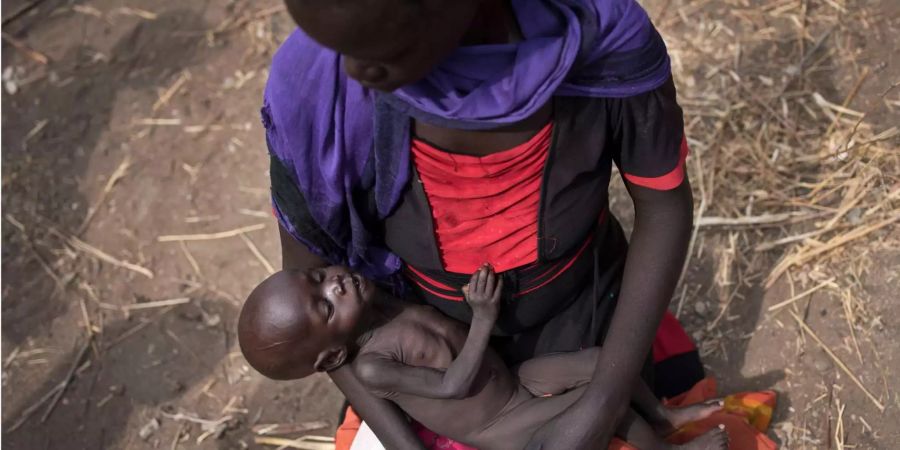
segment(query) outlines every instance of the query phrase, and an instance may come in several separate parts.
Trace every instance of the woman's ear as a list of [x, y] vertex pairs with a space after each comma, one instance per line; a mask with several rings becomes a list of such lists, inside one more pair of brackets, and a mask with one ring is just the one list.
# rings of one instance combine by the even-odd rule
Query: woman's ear
[[348, 352], [346, 346], [341, 346], [337, 347], [333, 347], [320, 352], [313, 366], [316, 371], [330, 371], [336, 369], [342, 365], [343, 365], [347, 357]]

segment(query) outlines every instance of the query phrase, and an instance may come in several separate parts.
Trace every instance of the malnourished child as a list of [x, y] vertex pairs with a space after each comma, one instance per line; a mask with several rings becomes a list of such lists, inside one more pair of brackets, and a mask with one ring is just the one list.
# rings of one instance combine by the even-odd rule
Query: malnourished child
[[[362, 384], [374, 394], [395, 402], [403, 411], [432, 431], [483, 450], [525, 448], [535, 431], [578, 399], [584, 385], [590, 381], [601, 347], [594, 347], [577, 352], [550, 354], [527, 360], [512, 372], [487, 344], [498, 312], [504, 283], [487, 264], [475, 272], [463, 293], [474, 314], [470, 327], [445, 316], [432, 307], [404, 302], [378, 289], [374, 283], [339, 266], [298, 271], [282, 271], [265, 280], [250, 295], [241, 312], [238, 329], [241, 348], [250, 365], [267, 377], [284, 380], [303, 378], [317, 371], [329, 371], [349, 363]], [[631, 405], [641, 411], [629, 410], [619, 424], [617, 435], [641, 449], [727, 449], [727, 437], [722, 429], [713, 430], [682, 446], [673, 446], [659, 438], [683, 424], [706, 417], [721, 408], [719, 400], [682, 408], [666, 408], [659, 403], [643, 381], [637, 383]]]

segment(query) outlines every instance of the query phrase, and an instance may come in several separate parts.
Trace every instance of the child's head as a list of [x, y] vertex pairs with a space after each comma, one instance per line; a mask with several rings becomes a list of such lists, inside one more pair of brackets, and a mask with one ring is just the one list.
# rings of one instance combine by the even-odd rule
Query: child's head
[[374, 284], [341, 266], [299, 271], [281, 271], [271, 276], [254, 289], [242, 308], [238, 324], [238, 336], [241, 349], [249, 364], [264, 375], [274, 379], [295, 379], [307, 376], [316, 371], [327, 371], [335, 369], [344, 363], [348, 354], [348, 347], [361, 333], [362, 318], [376, 292]]
[[343, 54], [346, 73], [367, 87], [384, 91], [390, 91], [423, 78], [429, 71], [459, 46], [463, 36], [471, 26], [479, 6], [483, 0], [286, 0], [287, 8], [295, 22], [311, 37], [322, 45]]

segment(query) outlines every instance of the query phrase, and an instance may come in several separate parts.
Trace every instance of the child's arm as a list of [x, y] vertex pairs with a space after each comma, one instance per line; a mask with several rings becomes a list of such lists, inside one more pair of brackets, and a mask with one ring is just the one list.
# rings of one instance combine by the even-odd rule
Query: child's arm
[[389, 357], [370, 354], [359, 355], [354, 365], [358, 376], [363, 383], [372, 390], [399, 393], [437, 399], [460, 399], [468, 396], [471, 386], [481, 366], [484, 354], [487, 348], [491, 330], [497, 317], [502, 289], [502, 279], [498, 280], [490, 267], [484, 266], [474, 273], [469, 284], [464, 290], [467, 301], [473, 309], [473, 316], [466, 341], [461, 351], [445, 371], [424, 367], [409, 366]]

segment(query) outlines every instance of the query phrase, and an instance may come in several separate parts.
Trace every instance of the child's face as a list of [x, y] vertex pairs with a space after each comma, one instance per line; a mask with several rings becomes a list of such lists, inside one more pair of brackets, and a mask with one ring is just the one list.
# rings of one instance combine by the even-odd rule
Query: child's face
[[315, 335], [325, 337], [327, 341], [344, 343], [355, 336], [361, 316], [376, 293], [374, 285], [360, 275], [353, 273], [341, 266], [331, 266], [326, 268], [318, 268], [301, 271], [284, 272], [289, 278], [286, 284], [290, 296], [295, 298], [298, 303], [296, 307], [304, 309], [307, 328]]
[[329, 6], [322, 2], [289, 0], [287, 6], [293, 18], [307, 34], [322, 45], [342, 54], [347, 75], [369, 88], [388, 92], [419, 80], [456, 48], [472, 22], [479, 2], [474, 0], [432, 0], [421, 2], [410, 2], [406, 0], [379, 0], [360, 2], [350, 2]]
[[268, 278], [252, 292], [242, 308], [238, 329], [241, 348], [251, 365], [267, 376], [278, 379], [302, 378], [317, 370], [328, 370], [342, 363], [349, 345], [363, 330], [361, 320], [377, 293], [376, 285], [341, 266], [305, 270], [281, 271]]

